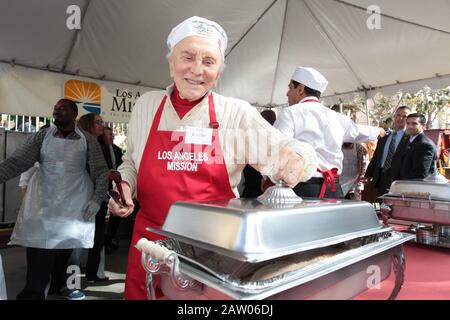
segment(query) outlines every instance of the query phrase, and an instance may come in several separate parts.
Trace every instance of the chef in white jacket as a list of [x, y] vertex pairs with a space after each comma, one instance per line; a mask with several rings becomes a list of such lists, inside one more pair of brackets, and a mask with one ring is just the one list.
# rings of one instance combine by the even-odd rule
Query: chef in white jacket
[[322, 74], [313, 68], [297, 67], [291, 79], [287, 93], [289, 106], [282, 111], [274, 125], [278, 129], [288, 137], [293, 137], [300, 141], [307, 142], [313, 146], [318, 158], [318, 167], [312, 178], [294, 187], [294, 191], [301, 196], [309, 197], [344, 198], [339, 183], [339, 175], [342, 171], [343, 154], [341, 149], [343, 142], [358, 143], [376, 140], [378, 136], [384, 136], [385, 131], [381, 128], [355, 124], [349, 117], [338, 113], [322, 105], [319, 100], [321, 95], [326, 89], [328, 82]]

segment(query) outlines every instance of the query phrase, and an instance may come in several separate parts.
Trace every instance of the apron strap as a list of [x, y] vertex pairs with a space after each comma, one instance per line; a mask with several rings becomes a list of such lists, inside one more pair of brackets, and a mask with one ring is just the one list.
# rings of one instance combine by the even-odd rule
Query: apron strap
[[149, 135], [150, 137], [151, 133], [155, 133], [157, 131], [160, 121], [160, 120], [165, 103], [167, 99], [167, 95], [165, 95], [160, 104], [154, 117], [150, 131]]
[[338, 170], [337, 168], [333, 168], [330, 170], [323, 170], [317, 169], [317, 172], [321, 173], [324, 179], [319, 196], [320, 198], [324, 198], [327, 186], [330, 185], [331, 187], [331, 191], [334, 192], [336, 191], [335, 178], [339, 178]]

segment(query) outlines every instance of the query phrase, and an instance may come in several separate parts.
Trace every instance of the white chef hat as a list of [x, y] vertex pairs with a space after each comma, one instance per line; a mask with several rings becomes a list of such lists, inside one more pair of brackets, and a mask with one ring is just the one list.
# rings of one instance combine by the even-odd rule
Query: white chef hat
[[328, 83], [327, 79], [319, 72], [313, 68], [305, 67], [297, 67], [293, 74], [292, 79], [310, 88], [318, 91], [322, 93], [326, 90]]
[[194, 16], [185, 20], [173, 28], [167, 39], [167, 45], [170, 51], [176, 46], [176, 44], [185, 38], [191, 36], [200, 36], [211, 40], [212, 42], [217, 43], [220, 50], [223, 58], [227, 47], [227, 36], [224, 30], [220, 25], [213, 21], [198, 16]]

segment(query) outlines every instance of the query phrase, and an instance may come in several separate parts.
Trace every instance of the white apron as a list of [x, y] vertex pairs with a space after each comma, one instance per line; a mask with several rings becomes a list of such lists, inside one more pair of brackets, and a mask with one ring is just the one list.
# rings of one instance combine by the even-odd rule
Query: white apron
[[341, 148], [344, 156], [343, 161], [343, 169], [342, 173], [339, 178], [341, 187], [343, 192], [344, 197], [354, 186], [356, 186], [359, 180], [359, 173], [358, 166], [357, 151], [356, 144], [353, 144], [353, 149]]
[[75, 140], [58, 138], [53, 135], [57, 130], [56, 126], [51, 125], [45, 136], [40, 153], [40, 167], [30, 180], [27, 191], [21, 206], [13, 233], [9, 244], [19, 245], [27, 247], [54, 249], [89, 248], [93, 247], [95, 220], [89, 221], [84, 220], [81, 208], [92, 198], [94, 186], [86, 170], [87, 144], [84, 134], [76, 127], [75, 131], [82, 138]]

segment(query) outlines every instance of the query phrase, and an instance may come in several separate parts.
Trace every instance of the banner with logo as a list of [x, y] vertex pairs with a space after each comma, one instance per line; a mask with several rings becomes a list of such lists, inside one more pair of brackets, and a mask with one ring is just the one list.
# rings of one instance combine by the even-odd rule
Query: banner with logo
[[147, 91], [156, 90], [151, 88], [107, 81], [95, 80], [89, 78], [73, 76], [47, 71], [43, 71], [5, 64], [3, 62], [0, 66], [0, 113], [7, 114], [46, 117], [51, 117], [55, 103], [62, 98], [67, 98], [75, 101], [79, 108], [79, 115], [93, 112], [101, 115], [105, 122], [128, 123], [135, 101]]

